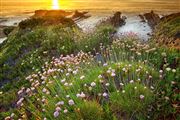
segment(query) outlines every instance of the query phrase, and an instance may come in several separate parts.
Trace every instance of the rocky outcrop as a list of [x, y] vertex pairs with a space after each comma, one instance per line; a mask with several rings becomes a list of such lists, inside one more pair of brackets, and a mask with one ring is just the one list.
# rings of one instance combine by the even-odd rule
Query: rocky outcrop
[[148, 23], [151, 28], [154, 28], [160, 21], [160, 16], [158, 14], [154, 13], [154, 11], [149, 12], [151, 13], [145, 13], [144, 16]]
[[155, 11], [151, 11], [151, 12], [143, 14], [144, 15], [139, 15], [139, 16], [141, 20], [141, 22], [147, 22], [149, 26], [153, 29], [154, 29], [154, 28], [160, 21], [160, 16], [157, 14], [153, 12]]
[[121, 12], [116, 12], [113, 16], [108, 18], [105, 20], [101, 21], [100, 25], [101, 24], [110, 24], [114, 26], [114, 27], [118, 27], [122, 26], [126, 24], [125, 20], [127, 19], [126, 16], [122, 16]]
[[75, 20], [85, 19], [90, 17], [90, 15], [86, 15], [89, 13], [87, 12], [80, 12], [76, 10], [72, 16], [71, 18]]
[[39, 17], [37, 18], [42, 17], [64, 17], [68, 16], [72, 14], [72, 12], [70, 12], [62, 10], [36, 10], [34, 15], [31, 17], [36, 17], [34, 18]]

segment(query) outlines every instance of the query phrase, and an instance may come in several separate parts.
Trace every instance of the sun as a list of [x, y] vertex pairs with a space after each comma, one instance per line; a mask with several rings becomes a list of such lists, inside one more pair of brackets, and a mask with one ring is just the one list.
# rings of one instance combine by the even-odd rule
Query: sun
[[52, 5], [52, 9], [56, 10], [60, 9], [59, 2], [59, 0], [53, 0], [52, 3], [53, 1]]

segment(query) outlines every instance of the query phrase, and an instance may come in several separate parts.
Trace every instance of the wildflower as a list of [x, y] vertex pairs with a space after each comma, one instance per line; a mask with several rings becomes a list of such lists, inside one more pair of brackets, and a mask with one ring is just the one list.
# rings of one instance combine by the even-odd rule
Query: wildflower
[[54, 117], [57, 118], [59, 115], [59, 111], [55, 111], [54, 113]]
[[137, 81], [141, 81], [141, 79], [139, 77]]
[[61, 108], [60, 107], [56, 107], [56, 111], [59, 111], [57, 112], [61, 111]]
[[124, 86], [124, 84], [122, 83], [120, 83], [120, 86]]
[[70, 106], [74, 105], [74, 101], [72, 99], [68, 101], [68, 102]]
[[175, 73], [176, 71], [176, 69], [172, 69], [172, 72]]
[[138, 87], [134, 87], [135, 91], [137, 88]]
[[104, 62], [103, 66], [107, 66], [109, 64], [105, 63]]
[[109, 83], [104, 84], [107, 86], [108, 86], [111, 84]]
[[69, 84], [67, 82], [63, 85], [68, 86]]
[[67, 113], [69, 111], [66, 109], [62, 112]]
[[167, 68], [165, 69], [169, 72], [171, 69], [172, 68]]
[[3, 120], [11, 120], [11, 118], [12, 117], [8, 116]]
[[90, 92], [92, 89], [92, 87], [89, 87]]
[[170, 98], [166, 96], [165, 95], [165, 100], [170, 100]]
[[96, 84], [97, 83], [93, 82], [91, 84], [92, 87], [96, 86]]
[[102, 75], [99, 75], [98, 78], [101, 79], [102, 77]]
[[66, 95], [66, 98], [69, 98], [70, 96], [71, 95]]
[[56, 105], [56, 106], [63, 105], [64, 105], [64, 101], [59, 101]]
[[117, 75], [113, 72], [112, 74], [111, 72], [111, 76], [114, 77]]
[[80, 95], [81, 98], [85, 98], [85, 95], [82, 91]]
[[63, 83], [67, 80], [65, 78], [61, 80], [61, 83]]
[[43, 88], [42, 92], [45, 93], [47, 92], [47, 89], [45, 88]]
[[125, 93], [125, 90], [122, 90], [122, 93]]
[[66, 76], [69, 76], [71, 74], [67, 73], [66, 72]]
[[109, 95], [106, 93], [107, 92], [103, 93], [103, 97], [107, 97]]
[[130, 83], [134, 83], [134, 80], [131, 80]]
[[126, 68], [121, 69], [125, 72], [126, 72]]
[[142, 100], [146, 97], [144, 95], [140, 95], [140, 99]]
[[81, 76], [80, 78], [82, 81], [85, 77], [86, 76]]
[[77, 70], [73, 71], [73, 74], [76, 75], [77, 74]]
[[167, 56], [165, 52], [161, 53], [162, 56], [165, 57]]
[[163, 70], [158, 71], [161, 73], [163, 73]]
[[47, 120], [47, 118], [42, 119], [45, 120]]

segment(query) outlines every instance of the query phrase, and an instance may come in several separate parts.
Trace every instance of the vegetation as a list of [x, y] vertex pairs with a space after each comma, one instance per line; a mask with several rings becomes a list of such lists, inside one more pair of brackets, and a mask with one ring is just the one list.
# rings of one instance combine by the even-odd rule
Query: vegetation
[[179, 105], [178, 107], [180, 85], [178, 84], [179, 80], [180, 71], [178, 59], [180, 55], [178, 50], [156, 45], [154, 42], [144, 43], [139, 40], [131, 33], [120, 39], [116, 39], [111, 36], [115, 29], [110, 26], [100, 26], [92, 33], [88, 34], [82, 33], [80, 29], [75, 26], [57, 25], [39, 26], [33, 27], [31, 31], [27, 29], [18, 29], [10, 34], [7, 40], [0, 49], [0, 55], [1, 79], [1, 83], [11, 80], [11, 84], [7, 84], [2, 87], [0, 91], [0, 106], [1, 108], [0, 119], [38, 119], [51, 120], [55, 119], [70, 120], [79, 119], [91, 120], [95, 119], [100, 120], [136, 119], [140, 120], [153, 119], [178, 119], [178, 115]]

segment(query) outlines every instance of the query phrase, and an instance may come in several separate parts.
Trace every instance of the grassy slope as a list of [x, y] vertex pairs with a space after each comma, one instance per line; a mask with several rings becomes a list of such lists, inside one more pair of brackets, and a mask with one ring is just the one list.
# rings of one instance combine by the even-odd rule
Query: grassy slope
[[48, 61], [52, 59], [52, 57], [60, 56], [61, 54], [65, 55], [75, 53], [81, 49], [85, 51], [91, 51], [102, 42], [102, 40], [106, 41], [106, 45], [110, 42], [109, 35], [114, 32], [114, 28], [110, 26], [99, 26], [99, 27], [95, 34], [83, 34], [81, 30], [75, 26], [70, 27], [65, 25], [48, 25], [44, 26], [37, 26], [32, 28], [31, 30], [18, 28], [11, 33], [6, 41], [1, 45], [0, 50], [0, 80], [1, 84], [6, 83], [0, 90], [7, 96], [0, 95], [0, 106], [3, 111], [10, 108], [9, 106], [14, 106], [13, 102], [17, 99], [15, 94], [18, 89], [23, 85], [28, 85], [28, 81], [24, 80], [26, 76], [34, 71], [41, 70], [41, 66], [43, 65], [45, 61]]
[[179, 41], [180, 33], [180, 13], [176, 13], [178, 14], [174, 14], [164, 17], [165, 18], [161, 19], [161, 22], [157, 25], [155, 30], [154, 33], [154, 37], [158, 43], [159, 42], [161, 44], [166, 45], [170, 47], [180, 48], [180, 43], [179, 45], [180, 39]]

